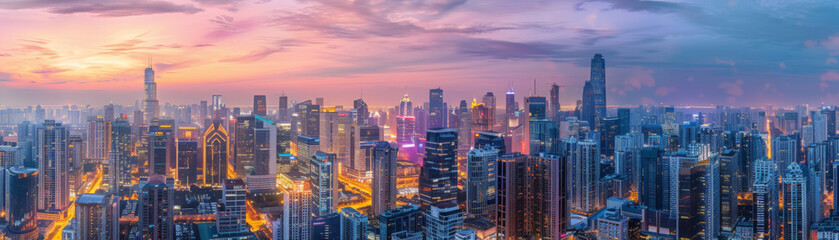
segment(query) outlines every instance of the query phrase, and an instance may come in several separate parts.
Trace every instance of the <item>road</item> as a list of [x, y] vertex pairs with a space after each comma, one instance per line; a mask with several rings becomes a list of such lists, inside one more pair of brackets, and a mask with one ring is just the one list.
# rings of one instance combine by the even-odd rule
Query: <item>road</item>
[[[67, 210], [67, 217], [59, 221], [56, 221], [51, 229], [49, 229], [45, 235], [44, 239], [53, 240], [58, 240], [62, 239], [61, 233], [64, 227], [68, 224], [69, 220], [73, 219], [75, 215], [75, 204], [74, 202], [70, 204]], [[102, 171], [101, 167], [97, 169], [97, 172], [92, 182], [84, 193], [94, 193], [101, 187], [102, 179]]]

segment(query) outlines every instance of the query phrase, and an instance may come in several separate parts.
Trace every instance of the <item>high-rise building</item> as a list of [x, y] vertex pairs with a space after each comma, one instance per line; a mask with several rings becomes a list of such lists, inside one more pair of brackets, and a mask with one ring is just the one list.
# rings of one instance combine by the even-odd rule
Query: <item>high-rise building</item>
[[398, 149], [387, 142], [379, 141], [381, 142], [371, 142], [363, 143], [361, 148], [370, 163], [373, 174], [372, 183], [372, 205], [371, 214], [375, 216], [379, 215], [397, 206], [397, 155]]
[[476, 133], [474, 144], [474, 148], [481, 149], [479, 148], [489, 147], [493, 148], [497, 150], [499, 155], [507, 153], [506, 146], [502, 133], [486, 131], [481, 131]]
[[154, 71], [152, 68], [151, 61], [149, 61], [149, 66], [145, 69], [144, 80], [144, 86], [145, 96], [144, 105], [145, 107], [143, 112], [145, 120], [150, 121], [159, 117], [159, 104], [157, 98], [157, 92], [155, 80]]
[[294, 179], [291, 188], [283, 190], [283, 217], [282, 230], [283, 230], [282, 239], [291, 240], [307, 240], [311, 239], [311, 221], [312, 217], [310, 209], [312, 205], [312, 201], [310, 185], [305, 179]]
[[419, 178], [419, 198], [421, 207], [428, 207], [441, 202], [456, 201], [457, 191], [457, 154], [458, 138], [457, 129], [432, 129], [427, 132], [425, 148], [425, 154]]
[[780, 207], [778, 203], [777, 176], [777, 163], [769, 159], [764, 156], [754, 162], [754, 180], [753, 184], [754, 198], [754, 205], [755, 207], [753, 216], [754, 222], [754, 233], [755, 239], [766, 240], [779, 238], [781, 234], [777, 221], [779, 221], [778, 214]]
[[550, 114], [548, 114], [549, 119], [555, 122], [558, 122], [562, 120], [561, 117], [561, 108], [559, 100], [559, 94], [560, 88], [561, 87], [556, 84], [552, 84], [550, 88], [550, 98], [549, 102], [550, 106]]
[[169, 169], [174, 168], [175, 149], [174, 144], [174, 120], [170, 119], [154, 119], [149, 127], [148, 142], [148, 175], [168, 175]]
[[773, 138], [771, 144], [771, 158], [776, 162], [780, 164], [778, 169], [786, 169], [786, 166], [794, 162], [798, 162], [799, 158], [800, 140], [796, 136], [792, 135], [784, 135]]
[[602, 205], [600, 198], [599, 184], [600, 178], [600, 153], [598, 144], [595, 140], [589, 139], [582, 141], [577, 141], [573, 139], [563, 142], [567, 144], [568, 148], [572, 167], [575, 171], [572, 178], [572, 193], [571, 197], [572, 209], [583, 212], [589, 213], [593, 213], [599, 210]]
[[595, 121], [596, 121], [597, 116], [595, 112], [596, 110], [594, 99], [595, 98], [591, 81], [586, 81], [584, 85], [581, 104], [580, 115], [580, 119], [588, 123], [588, 125], [594, 127], [591, 129], [599, 129], [593, 126], [597, 126]]
[[69, 197], [70, 197], [67, 172], [68, 170], [68, 129], [53, 120], [47, 120], [37, 127], [37, 154], [39, 170], [38, 189], [38, 209], [48, 211], [61, 211], [67, 208], [70, 203]]
[[608, 117], [600, 119], [599, 133], [600, 139], [600, 152], [602, 155], [611, 156], [615, 153], [615, 138], [619, 133], [619, 118], [615, 117]]
[[631, 113], [629, 108], [619, 108], [617, 111], [618, 115], [619, 135], [623, 135], [631, 132]]
[[350, 207], [346, 207], [341, 209], [341, 233], [342, 239], [366, 239], [369, 231], [368, 228], [368, 216], [361, 213], [355, 209]]
[[174, 239], [175, 232], [174, 223], [174, 188], [173, 184], [174, 180], [170, 178], [168, 179], [161, 175], [153, 175], [142, 185], [140, 193], [138, 197], [138, 226], [142, 226], [140, 232], [142, 239], [163, 240]]
[[296, 109], [297, 117], [298, 115], [297, 131], [300, 135], [317, 138], [320, 137], [320, 105], [312, 104], [311, 100], [308, 100], [297, 104]]
[[662, 158], [662, 150], [657, 147], [650, 146], [640, 149], [640, 155], [637, 164], [640, 164], [634, 169], [638, 169], [637, 173], [638, 175], [636, 184], [638, 191], [638, 203], [652, 209], [665, 210], [669, 208], [669, 198], [663, 190], [669, 187], [667, 181], [668, 177], [667, 163]]
[[496, 208], [496, 194], [497, 174], [496, 165], [499, 154], [497, 149], [490, 146], [486, 146], [482, 148], [474, 148], [467, 154], [466, 175], [466, 179], [463, 187], [466, 193], [466, 217], [485, 217], [491, 219], [495, 219]]
[[674, 207], [678, 213], [677, 233], [680, 239], [703, 239], [707, 236], [716, 236], [719, 232], [719, 164], [717, 155], [707, 158], [701, 157], [670, 157], [670, 166], [678, 166], [678, 170], [672, 170], [671, 174], [677, 172], [677, 181], [670, 186], [670, 193], [676, 197], [679, 206]]
[[133, 166], [131, 159], [132, 149], [132, 141], [131, 126], [127, 119], [127, 116], [124, 115], [115, 119], [111, 126], [111, 145], [109, 157], [108, 175], [109, 177], [108, 185], [113, 190], [109, 191], [118, 195], [125, 193], [122, 189], [126, 189], [131, 186], [131, 173]]
[[320, 151], [310, 158], [311, 171], [309, 179], [311, 185], [312, 203], [312, 212], [313, 216], [323, 216], [332, 213], [337, 208], [338, 190], [338, 182], [337, 177], [338, 175], [336, 158], [335, 154], [320, 152]]
[[217, 230], [220, 235], [230, 235], [245, 234], [249, 232], [249, 226], [246, 220], [246, 201], [247, 189], [243, 180], [239, 179], [225, 179], [222, 184], [222, 196], [221, 203], [218, 210], [216, 224]]
[[566, 170], [566, 160], [552, 155], [531, 156], [518, 153], [509, 153], [501, 156], [498, 161], [497, 194], [497, 210], [495, 222], [498, 239], [519, 239], [527, 236], [539, 239], [558, 239], [566, 233], [570, 218], [569, 206], [566, 196], [568, 189]]
[[384, 240], [392, 240], [395, 233], [406, 231], [407, 232], [421, 232], [422, 225], [421, 221], [420, 212], [417, 206], [409, 204], [401, 206], [401, 207], [389, 210], [378, 216], [379, 226], [379, 239]]
[[265, 95], [254, 95], [253, 108], [253, 114], [251, 115], [266, 117], [267, 115], [267, 100]]
[[200, 184], [197, 179], [200, 159], [201, 154], [200, 153], [197, 141], [190, 139], [184, 139], [178, 138], [176, 146], [177, 155], [176, 157], [178, 186], [189, 186], [195, 184]]
[[208, 103], [206, 100], [202, 100], [201, 102], [200, 100], [198, 115], [199, 113], [198, 121], [199, 123], [203, 123], [203, 121], [209, 117], [208, 108]]
[[487, 108], [487, 112], [486, 116], [488, 128], [489, 131], [492, 131], [495, 125], [496, 113], [496, 109], [497, 107], [496, 102], [496, 98], [492, 92], [487, 92], [483, 97], [482, 102], [485, 106]]
[[740, 172], [740, 160], [739, 151], [735, 150], [725, 149], [719, 153], [720, 177], [719, 181], [720, 193], [720, 229], [727, 231], [733, 231], [735, 227], [739, 214], [738, 213], [738, 200], [737, 196], [740, 182], [737, 177]]
[[76, 225], [75, 240], [120, 239], [119, 221], [120, 211], [119, 197], [113, 195], [91, 194], [84, 194], [75, 199], [75, 217], [72, 223]]
[[396, 115], [396, 126], [397, 130], [396, 135], [396, 142], [401, 145], [412, 144], [413, 142], [415, 123], [416, 118], [412, 115]]
[[288, 107], [288, 97], [284, 95], [279, 97], [279, 106], [277, 120], [279, 122], [285, 123], [290, 121]]
[[515, 100], [515, 93], [511, 87], [506, 93], [505, 106], [505, 123], [506, 129], [517, 127], [519, 123], [517, 114], [519, 109]]
[[257, 115], [255, 116], [241, 116], [237, 118], [235, 134], [235, 171], [237, 175], [243, 177], [251, 175], [261, 176], [268, 175], [275, 175], [276, 167], [276, 152], [277, 132], [276, 125], [271, 121], [263, 117]]
[[589, 122], [594, 129], [599, 129], [599, 121], [603, 118], [608, 117], [606, 108], [607, 104], [606, 99], [606, 85], [605, 62], [604, 57], [600, 54], [595, 54], [591, 61], [591, 78], [590, 78], [592, 93], [592, 99], [594, 110], [594, 122]]
[[0, 174], [5, 179], [1, 179], [3, 191], [0, 195], [2, 198], [0, 206], [5, 214], [1, 219], [7, 220], [7, 237], [14, 239], [38, 239], [37, 211], [39, 200], [39, 188], [38, 183], [41, 178], [38, 170], [33, 168], [12, 167], [4, 170], [5, 174]]
[[816, 196], [808, 196], [807, 187], [808, 189], [804, 171], [797, 162], [792, 162], [786, 167], [782, 180], [784, 188], [784, 212], [783, 217], [784, 239], [795, 240], [803, 240], [808, 239], [810, 223], [808, 213], [810, 206], [807, 198]]
[[111, 148], [111, 140], [112, 136], [111, 131], [111, 121], [115, 119], [106, 120], [103, 116], [96, 116], [88, 120], [87, 137], [87, 158], [93, 161], [100, 162], [107, 162]]
[[341, 229], [341, 216], [338, 212], [334, 212], [329, 214], [321, 216], [314, 217], [312, 220], [312, 229], [311, 227], [312, 238], [310, 239], [328, 240], [342, 240]]
[[821, 112], [826, 118], [826, 122], [827, 134], [831, 137], [836, 135], [836, 111], [835, 106], [826, 106], [822, 108]]
[[431, 206], [429, 211], [424, 215], [425, 219], [425, 239], [430, 240], [444, 240], [453, 239], [456, 232], [462, 227], [463, 219], [463, 214], [455, 202], [442, 202]]
[[220, 121], [214, 121], [211, 125], [207, 127], [202, 140], [203, 160], [203, 165], [204, 185], [221, 185], [224, 179], [227, 179], [228, 169], [227, 171], [229, 146], [229, 135], [222, 125]]
[[368, 122], [370, 115], [367, 103], [362, 99], [356, 99], [353, 103], [353, 109], [356, 109], [357, 119], [355, 120], [357, 125], [360, 126], [371, 125], [375, 125], [368, 123]]
[[428, 122], [428, 129], [442, 128], [447, 127], [447, 111], [445, 103], [443, 97], [443, 91], [441, 88], [429, 89], [429, 99]]

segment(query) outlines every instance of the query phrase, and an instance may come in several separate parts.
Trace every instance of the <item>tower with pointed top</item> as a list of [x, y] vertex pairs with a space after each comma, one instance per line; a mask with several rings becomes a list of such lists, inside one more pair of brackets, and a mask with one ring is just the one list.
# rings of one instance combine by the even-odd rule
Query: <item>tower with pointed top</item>
[[151, 122], [152, 119], [157, 119], [159, 116], [159, 104], [157, 98], [156, 84], [154, 80], [154, 71], [152, 68], [151, 58], [149, 58], [148, 66], [145, 70], [144, 79], [144, 87], [145, 95], [146, 99], [144, 100], [145, 108], [144, 113], [144, 117], [147, 121]]

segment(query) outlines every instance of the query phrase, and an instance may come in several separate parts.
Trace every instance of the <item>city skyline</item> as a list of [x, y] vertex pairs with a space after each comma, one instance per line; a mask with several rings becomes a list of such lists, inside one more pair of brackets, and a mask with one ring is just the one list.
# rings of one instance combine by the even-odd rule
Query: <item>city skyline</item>
[[839, 29], [831, 24], [839, 21], [837, 6], [828, 1], [784, 2], [705, 1], [701, 3], [674, 1], [529, 1], [512, 3], [447, 0], [427, 2], [389, 1], [382, 2], [356, 1], [354, 5], [341, 1], [186, 1], [147, 0], [135, 4], [80, 1], [15, 1], [0, 3], [1, 20], [14, 23], [0, 27], [9, 36], [0, 40], [0, 100], [6, 105], [60, 105], [110, 102], [127, 105], [143, 99], [141, 70], [151, 56], [161, 103], [185, 104], [217, 94], [225, 95], [231, 105], [246, 105], [253, 94], [267, 94], [269, 107], [281, 93], [298, 100], [332, 95], [327, 105], [345, 105], [362, 96], [373, 105], [386, 105], [406, 92], [419, 102], [425, 102], [425, 89], [440, 87], [447, 91], [445, 101], [451, 103], [490, 91], [500, 94], [511, 85], [520, 97], [530, 95], [536, 78], [540, 95], [547, 96], [547, 87], [554, 83], [565, 86], [558, 97], [563, 106], [572, 106], [589, 75], [589, 59], [595, 53], [603, 53], [608, 63], [606, 92], [612, 104], [738, 105], [791, 104], [815, 104], [839, 100], [832, 92], [839, 89], [836, 54], [839, 49]]

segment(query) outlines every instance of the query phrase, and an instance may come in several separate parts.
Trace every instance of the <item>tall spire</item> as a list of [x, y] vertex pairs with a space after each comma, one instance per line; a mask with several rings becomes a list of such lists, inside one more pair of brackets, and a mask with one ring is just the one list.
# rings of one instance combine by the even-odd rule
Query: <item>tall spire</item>
[[148, 56], [148, 68], [152, 68], [152, 57], [150, 56]]

